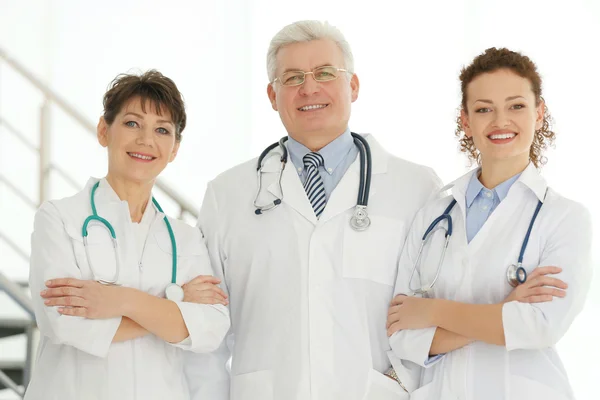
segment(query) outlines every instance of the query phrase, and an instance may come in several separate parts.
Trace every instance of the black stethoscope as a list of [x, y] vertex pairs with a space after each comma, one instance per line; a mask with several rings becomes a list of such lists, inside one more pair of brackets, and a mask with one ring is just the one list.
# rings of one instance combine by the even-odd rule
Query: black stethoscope
[[[433, 288], [440, 274], [446, 251], [453, 231], [452, 224], [452, 218], [449, 214], [457, 202], [454, 198], [443, 213], [430, 224], [422, 238], [421, 244], [409, 281], [409, 291], [408, 295], [425, 295]], [[445, 240], [441, 255], [438, 264], [435, 276], [431, 283], [416, 289], [412, 288], [412, 281], [422, 255], [424, 247], [431, 236], [430, 234], [436, 230], [445, 230]], [[522, 266], [524, 256], [533, 226], [543, 204], [543, 200], [539, 200], [521, 247], [517, 263], [509, 265], [506, 272], [506, 277], [509, 284], [514, 287], [526, 282], [527, 278], [527, 272]], [[437, 225], [445, 219], [447, 222], [448, 229]]]
[[[254, 200], [255, 214], [260, 215], [264, 212], [274, 209], [281, 204], [283, 197], [283, 192], [281, 183], [282, 175], [288, 160], [288, 151], [285, 144], [289, 137], [283, 137], [282, 139], [266, 148], [259, 157], [257, 163], [258, 189]], [[355, 207], [354, 213], [350, 221], [351, 227], [356, 231], [365, 231], [370, 225], [370, 221], [367, 210], [371, 181], [372, 161], [370, 147], [367, 141], [361, 136], [355, 133], [351, 133], [355, 144], [359, 150], [360, 162], [360, 179], [357, 203]], [[257, 204], [258, 198], [260, 194], [262, 186], [262, 173], [263, 161], [271, 151], [278, 146], [282, 152], [280, 159], [281, 165], [278, 177], [278, 183], [281, 196], [270, 203], [263, 205]]]

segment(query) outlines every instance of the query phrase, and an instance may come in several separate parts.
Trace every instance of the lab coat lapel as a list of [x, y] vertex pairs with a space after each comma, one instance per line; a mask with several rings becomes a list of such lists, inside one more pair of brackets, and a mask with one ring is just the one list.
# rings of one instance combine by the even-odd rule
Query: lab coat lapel
[[[121, 200], [107, 182], [104, 178], [96, 192], [96, 207], [98, 215], [108, 221], [113, 227], [116, 234], [118, 249], [118, 254], [120, 258], [121, 266], [124, 271], [128, 265], [137, 265], [137, 252], [131, 249], [137, 249], [132, 229], [130, 215], [127, 203]], [[125, 250], [130, 249], [130, 251]]]
[[[317, 219], [312, 206], [309, 201], [303, 186], [291, 160], [288, 159], [285, 168], [283, 172], [281, 181], [282, 193], [280, 193], [278, 182], [278, 171], [269, 173], [271, 183], [267, 189], [272, 195], [282, 199], [283, 202], [291, 207], [310, 222], [316, 225]], [[274, 171], [274, 164], [280, 165], [279, 159], [274, 157], [265, 164], [264, 172]], [[262, 177], [266, 180], [266, 176]]]

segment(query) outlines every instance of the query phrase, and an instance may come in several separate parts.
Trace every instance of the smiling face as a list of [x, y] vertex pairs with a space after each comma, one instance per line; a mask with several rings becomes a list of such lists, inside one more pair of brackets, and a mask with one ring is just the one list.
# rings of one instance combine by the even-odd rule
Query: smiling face
[[146, 183], [153, 182], [169, 163], [175, 159], [179, 146], [175, 133], [175, 126], [168, 111], [163, 109], [158, 113], [157, 107], [151, 102], [142, 103], [141, 98], [136, 96], [126, 102], [110, 126], [103, 117], [100, 119], [97, 130], [98, 142], [108, 150], [108, 174], [116, 178], [137, 183]]
[[529, 161], [530, 150], [534, 137], [535, 131], [542, 127], [544, 112], [544, 105], [542, 101], [536, 102], [536, 98], [532, 90], [531, 82], [526, 78], [520, 76], [509, 69], [499, 69], [492, 72], [482, 74], [473, 79], [467, 86], [466, 96], [467, 110], [462, 110], [461, 117], [462, 123], [466, 136], [472, 138], [475, 146], [480, 153], [482, 165], [499, 161], [513, 160], [526, 165]]
[[[304, 83], [297, 86], [286, 86], [277, 81], [268, 85], [268, 93], [273, 109], [279, 112], [280, 117], [289, 135], [303, 144], [316, 140], [327, 144], [346, 130], [350, 116], [351, 104], [358, 98], [359, 86], [358, 76], [339, 71], [338, 79], [318, 83], [311, 74], [306, 75]], [[277, 57], [277, 65], [276, 76], [280, 77], [284, 73], [288, 71], [300, 71], [309, 72], [319, 67], [326, 66], [344, 68], [344, 59], [341, 49], [331, 40], [315, 40], [306, 42], [300, 42], [288, 45], [279, 50]]]

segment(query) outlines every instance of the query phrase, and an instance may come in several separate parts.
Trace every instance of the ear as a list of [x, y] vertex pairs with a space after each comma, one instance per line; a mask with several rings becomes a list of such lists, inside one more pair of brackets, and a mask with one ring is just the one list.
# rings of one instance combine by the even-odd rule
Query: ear
[[108, 130], [109, 126], [103, 116], [99, 118], [99, 121], [97, 127], [97, 137], [98, 141], [101, 146], [106, 148], [108, 145]]
[[354, 102], [357, 100], [359, 92], [360, 84], [358, 76], [355, 74], [353, 74], [350, 81], [351, 93], [351, 101]]
[[274, 88], [272, 83], [269, 83], [267, 87], [267, 93], [272, 106], [273, 110], [278, 111], [276, 99], [276, 92]]
[[169, 159], [169, 163], [175, 160], [176, 157], [178, 153], [178, 151], [180, 147], [180, 142], [178, 141], [177, 140], [174, 146]]
[[460, 116], [462, 127], [465, 133], [466, 137], [471, 138], [472, 138], [472, 133], [470, 125], [469, 117], [467, 113], [464, 109], [461, 109]]
[[537, 107], [536, 108], [536, 117], [535, 130], [537, 131], [541, 129], [543, 125], [544, 121], [545, 106], [545, 102], [543, 98], [541, 98], [539, 103]]

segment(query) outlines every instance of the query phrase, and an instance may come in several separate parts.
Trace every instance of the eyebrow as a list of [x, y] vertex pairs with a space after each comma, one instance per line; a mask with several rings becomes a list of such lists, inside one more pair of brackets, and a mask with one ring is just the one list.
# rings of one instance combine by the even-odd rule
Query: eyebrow
[[[474, 105], [477, 102], [481, 102], [490, 104], [494, 104], [492, 100], [484, 99], [478, 99], [473, 102]], [[510, 96], [505, 99], [505, 101], [511, 101], [520, 98], [525, 99], [523, 96], [517, 95], [515, 96]]]
[[[285, 70], [280, 74], [288, 73], [286, 72], [299, 71], [303, 71], [302, 69], [296, 68], [289, 68]], [[330, 63], [327, 63], [314, 67], [311, 71], [317, 68], [319, 68], [327, 66], [334, 66]]]
[[[128, 112], [123, 116], [132, 115], [138, 117], [136, 118], [144, 119], [143, 115], [133, 112]], [[170, 124], [174, 126], [174, 124], [172, 121], [168, 120], [157, 120], [157, 123], [162, 124]]]

